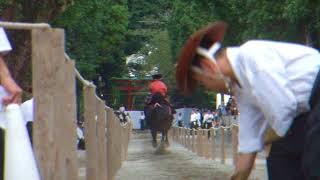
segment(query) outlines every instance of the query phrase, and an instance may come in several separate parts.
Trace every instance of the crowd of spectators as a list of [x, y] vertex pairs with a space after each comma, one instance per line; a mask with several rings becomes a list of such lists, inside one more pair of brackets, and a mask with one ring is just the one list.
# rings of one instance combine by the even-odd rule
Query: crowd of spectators
[[238, 110], [234, 97], [230, 97], [226, 105], [219, 105], [217, 109], [213, 109], [213, 110], [202, 108], [204, 109], [194, 108], [193, 108], [190, 116], [190, 120], [189, 124], [183, 124], [182, 113], [178, 113], [177, 118], [179, 128], [180, 127], [184, 127], [195, 128], [195, 129], [199, 128], [208, 129], [212, 127], [217, 127], [221, 125], [226, 126], [226, 125], [230, 125], [230, 122], [228, 122], [224, 121], [222, 117], [225, 116], [230, 116], [234, 118], [235, 120], [238, 115]]

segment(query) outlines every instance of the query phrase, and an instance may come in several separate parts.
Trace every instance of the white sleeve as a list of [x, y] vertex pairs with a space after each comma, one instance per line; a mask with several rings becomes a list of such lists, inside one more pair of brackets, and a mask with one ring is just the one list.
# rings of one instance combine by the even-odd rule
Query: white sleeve
[[252, 89], [252, 93], [255, 98], [257, 106], [261, 109], [265, 117], [270, 123], [270, 124], [279, 136], [284, 136], [292, 123], [293, 120], [296, 115], [297, 102], [295, 97], [291, 90], [289, 89], [288, 85], [288, 81], [286, 78], [285, 74], [277, 72], [269, 72], [264, 70], [264, 71], [257, 72], [251, 83], [255, 86]]
[[292, 91], [289, 86], [289, 80], [287, 74], [286, 68], [283, 61], [282, 57], [272, 49], [261, 49], [257, 48], [253, 52], [251, 47], [250, 49], [245, 49], [244, 53], [242, 54], [244, 59], [247, 59], [244, 62], [244, 68], [245, 78], [248, 83], [247, 87], [251, 97], [252, 97], [252, 102], [263, 114], [265, 119], [269, 122], [271, 126], [276, 132], [280, 136], [284, 136], [292, 123], [293, 120], [297, 113], [297, 101]]
[[239, 142], [238, 151], [242, 153], [248, 153], [261, 151], [263, 149], [263, 145], [264, 133], [268, 125], [268, 122], [264, 119], [263, 115], [257, 108], [250, 104], [242, 103], [244, 102], [239, 102], [239, 107], [241, 112], [239, 118]]
[[0, 27], [0, 53], [5, 53], [11, 50], [12, 50], [10, 43], [3, 28]]

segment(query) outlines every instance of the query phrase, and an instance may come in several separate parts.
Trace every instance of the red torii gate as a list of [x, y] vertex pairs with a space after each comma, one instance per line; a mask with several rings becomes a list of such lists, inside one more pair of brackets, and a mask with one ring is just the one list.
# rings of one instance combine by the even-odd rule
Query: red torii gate
[[141, 79], [123, 78], [112, 78], [111, 80], [114, 82], [121, 84], [122, 85], [119, 85], [117, 89], [118, 89], [121, 91], [127, 91], [127, 97], [128, 95], [127, 102], [127, 108], [128, 110], [132, 110], [133, 108], [133, 92], [142, 90], [142, 89], [146, 88], [146, 84], [151, 81], [153, 80], [151, 79]]

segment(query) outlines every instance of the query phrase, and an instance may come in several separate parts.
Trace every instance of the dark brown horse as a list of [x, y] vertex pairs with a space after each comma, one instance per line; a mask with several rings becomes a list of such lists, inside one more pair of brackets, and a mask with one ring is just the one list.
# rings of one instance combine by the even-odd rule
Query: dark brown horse
[[165, 142], [166, 145], [169, 145], [168, 136], [168, 131], [172, 125], [173, 117], [171, 108], [164, 98], [164, 97], [159, 94], [155, 94], [152, 98], [151, 103], [148, 105], [146, 110], [147, 112], [146, 119], [147, 117], [147, 124], [149, 125], [152, 137], [152, 141], [153, 147], [157, 147], [157, 132], [161, 132], [162, 133], [161, 142]]

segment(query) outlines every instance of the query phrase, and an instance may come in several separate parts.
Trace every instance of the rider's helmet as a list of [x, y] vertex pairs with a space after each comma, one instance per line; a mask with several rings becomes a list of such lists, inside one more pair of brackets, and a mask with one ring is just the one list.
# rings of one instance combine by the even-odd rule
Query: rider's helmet
[[162, 74], [158, 72], [156, 72], [152, 74], [153, 81], [154, 80], [161, 80], [162, 78]]

